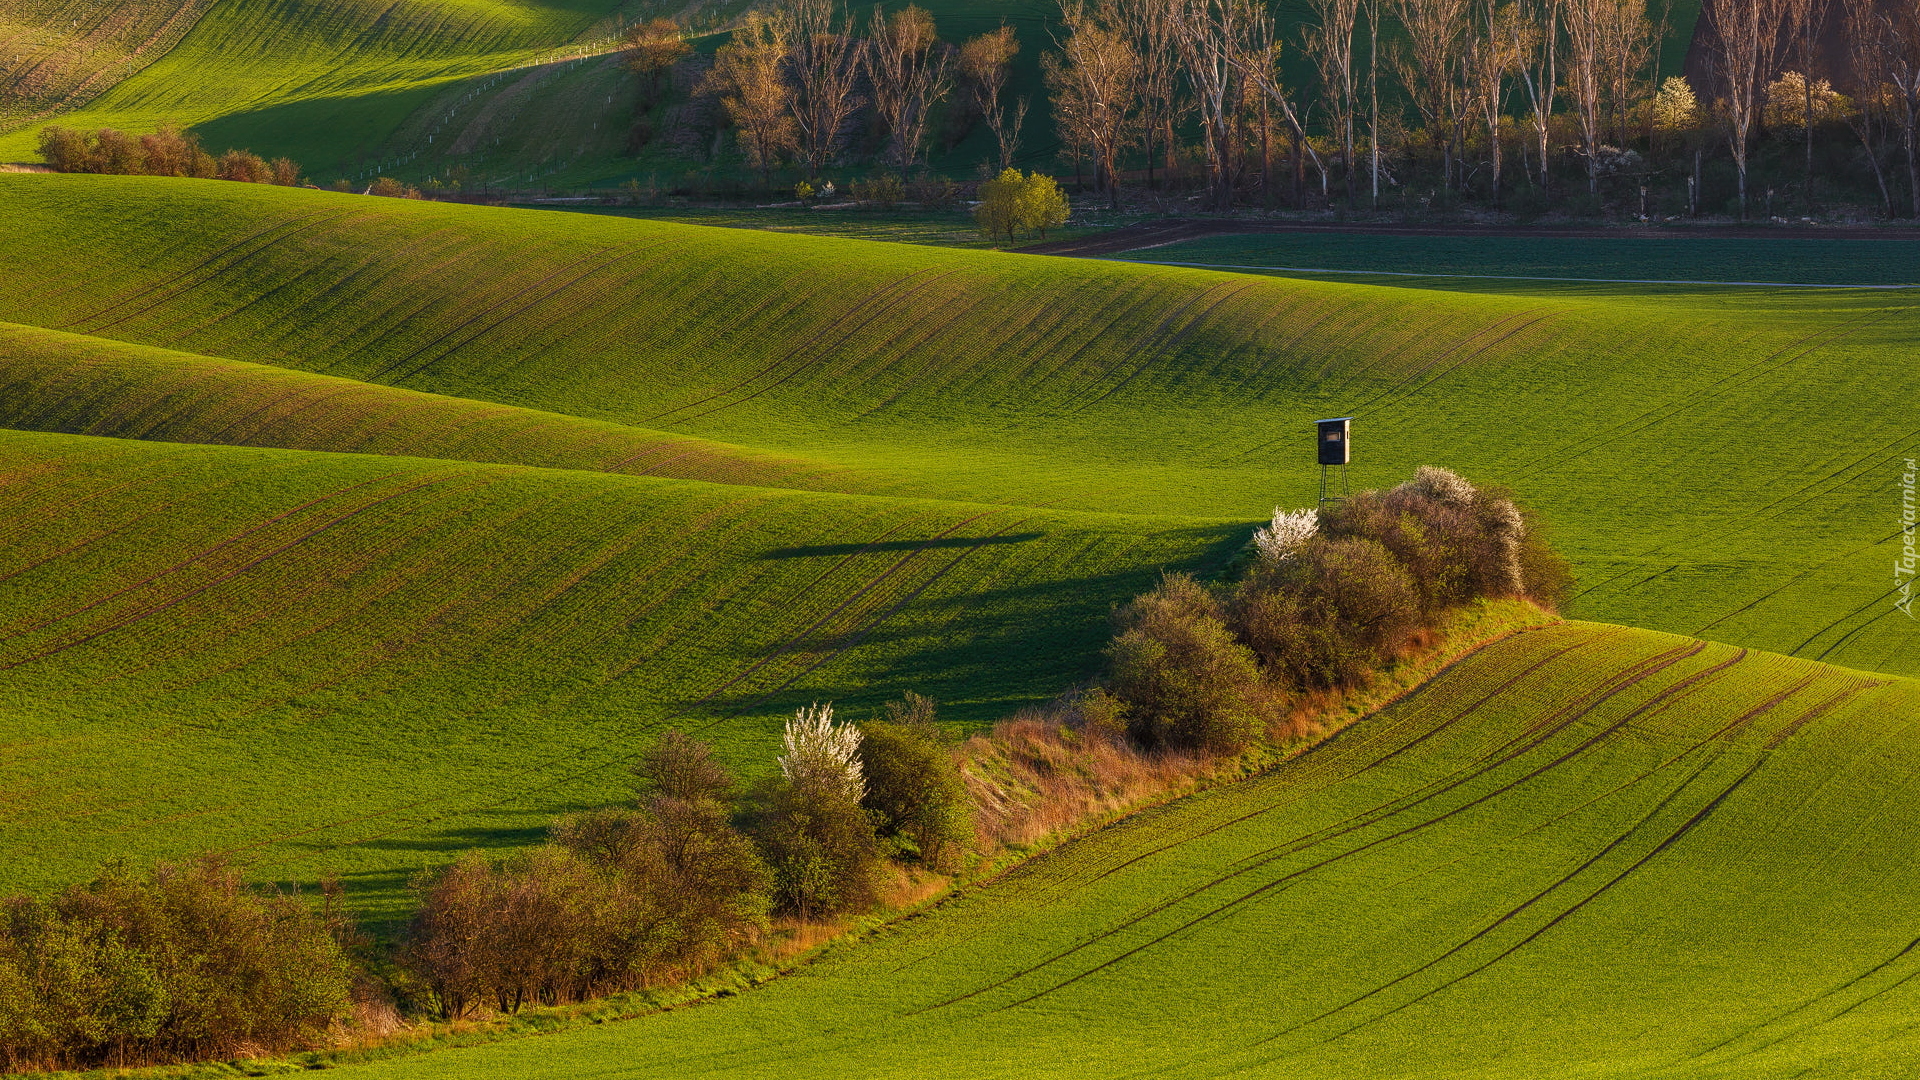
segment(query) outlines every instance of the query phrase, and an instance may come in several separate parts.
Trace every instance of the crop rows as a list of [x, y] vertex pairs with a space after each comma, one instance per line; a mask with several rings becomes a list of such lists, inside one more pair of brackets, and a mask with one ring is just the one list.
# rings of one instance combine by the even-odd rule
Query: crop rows
[[1911, 886], [1920, 864], [1872, 855], [1914, 823], [1910, 805], [1890, 796], [1920, 775], [1900, 753], [1913, 739], [1893, 715], [1920, 703], [1920, 688], [1800, 661], [1617, 628], [1571, 624], [1525, 633], [1471, 655], [1412, 697], [1269, 776], [1207, 793], [1123, 822], [861, 942], [837, 947], [797, 976], [715, 1006], [520, 1043], [362, 1068], [370, 1076], [565, 1075], [610, 1068], [624, 1076], [791, 1075], [903, 1076], [928, 1068], [971, 1075], [1414, 1076], [1442, 1061], [1451, 1077], [1762, 1075], [1859, 1064], [1862, 1044], [1912, 1049], [1909, 1019], [1920, 963], [1911, 926], [1882, 902]]

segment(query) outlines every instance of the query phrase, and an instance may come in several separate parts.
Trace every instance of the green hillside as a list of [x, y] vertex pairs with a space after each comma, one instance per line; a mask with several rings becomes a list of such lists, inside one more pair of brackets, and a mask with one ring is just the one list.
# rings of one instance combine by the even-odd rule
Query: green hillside
[[822, 958], [747, 995], [640, 1020], [354, 1069], [372, 1077], [1024, 1077], [1731, 1078], [1908, 1077], [1920, 1052], [1913, 1028], [1920, 963], [1909, 899], [1920, 880], [1911, 845], [1920, 684], [1644, 631], [1575, 622], [1507, 639], [1458, 664], [1413, 696], [1273, 773], [1136, 816]]
[[[163, 58], [121, 82], [61, 122], [146, 131], [167, 120], [197, 126], [211, 147], [249, 146], [265, 154], [292, 156], [317, 173], [331, 173], [377, 157], [392, 132], [451, 80], [470, 79], [553, 61], [576, 39], [603, 40], [610, 31], [619, 0], [407, 0], [398, 4], [367, 0], [217, 0]], [[0, 160], [31, 160], [35, 125], [0, 137]]]
[[0, 793], [0, 889], [42, 888], [80, 879], [108, 857], [176, 857], [213, 849], [243, 856], [258, 877], [305, 880], [338, 869], [372, 917], [400, 915], [407, 875], [469, 846], [525, 843], [557, 813], [621, 799], [630, 788], [623, 763], [669, 722], [715, 740], [743, 771], [769, 769], [782, 715], [811, 700], [837, 700], [857, 718], [903, 686], [938, 696], [953, 721], [980, 723], [1050, 697], [1091, 670], [1109, 606], [1149, 586], [1158, 567], [1217, 563], [1245, 538], [1229, 524], [859, 496], [397, 457], [218, 447], [0, 431]]
[[[1444, 462], [1482, 481], [1512, 483], [1552, 521], [1582, 580], [1573, 613], [1896, 673], [1920, 672], [1910, 623], [1891, 603], [1900, 467], [1920, 435], [1891, 402], [1915, 388], [1910, 349], [1920, 318], [1905, 293], [1725, 290], [1682, 297], [1465, 294], [825, 239], [596, 217], [438, 205], [212, 183], [103, 177], [0, 177], [0, 196], [19, 212], [0, 244], [0, 321], [640, 428], [818, 463], [829, 485], [864, 494], [1249, 522], [1312, 499], [1318, 480], [1302, 444], [1308, 420], [1357, 413], [1355, 485], [1394, 483], [1421, 463]], [[286, 445], [358, 449], [294, 432]]]

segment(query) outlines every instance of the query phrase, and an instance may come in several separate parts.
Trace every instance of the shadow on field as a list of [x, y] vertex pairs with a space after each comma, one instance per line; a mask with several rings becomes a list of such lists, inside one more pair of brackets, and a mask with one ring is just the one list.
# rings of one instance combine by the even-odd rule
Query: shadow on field
[[[806, 634], [742, 657], [765, 664], [764, 675], [722, 697], [678, 704], [677, 709], [717, 716], [716, 726], [783, 713], [813, 701], [832, 701], [850, 718], [861, 719], [907, 689], [939, 701], [942, 718], [965, 730], [980, 730], [1024, 707], [1045, 704], [1096, 674], [1111, 633], [1111, 610], [1151, 588], [1164, 570], [1190, 569], [1204, 578], [1217, 573], [1246, 543], [1250, 525], [1183, 528], [1156, 538], [1198, 556], [1165, 566], [1148, 564], [1106, 574], [1041, 581], [1022, 580], [1032, 573], [955, 563], [955, 575], [986, 572], [988, 581], [999, 585], [938, 596], [914, 596], [851, 629]], [[940, 547], [963, 548], [983, 544], [982, 538], [941, 541]], [[860, 545], [837, 546], [792, 551], [859, 551]], [[1039, 537], [1034, 534], [984, 540], [1004, 544]], [[892, 547], [920, 547], [910, 540]]]
[[762, 558], [775, 559], [841, 555], [884, 551], [974, 547], [1023, 543], [1042, 538], [1045, 534], [1038, 532], [986, 537], [949, 537], [914, 540], [908, 539], [861, 544], [855, 543], [798, 546], [770, 550]]

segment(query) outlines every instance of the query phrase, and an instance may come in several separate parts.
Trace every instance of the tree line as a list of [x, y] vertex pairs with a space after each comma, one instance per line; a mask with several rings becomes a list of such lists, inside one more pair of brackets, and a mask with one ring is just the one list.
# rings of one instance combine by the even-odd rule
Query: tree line
[[184, 177], [294, 186], [301, 184], [301, 167], [286, 157], [267, 160], [244, 149], [231, 149], [216, 155], [204, 149], [198, 136], [173, 124], [163, 124], [157, 132], [140, 136], [108, 128], [89, 132], [51, 125], [40, 131], [38, 146], [43, 160], [56, 172]]
[[354, 1034], [355, 1015], [381, 1011], [458, 1020], [683, 983], [744, 957], [779, 919], [816, 921], [875, 910], [904, 871], [957, 875], [1003, 846], [1081, 827], [1198, 780], [1277, 759], [1337, 694], [1367, 685], [1430, 638], [1449, 613], [1487, 598], [1558, 603], [1571, 580], [1534, 519], [1503, 491], [1479, 488], [1445, 469], [1423, 468], [1409, 482], [1316, 510], [1277, 511], [1218, 582], [1175, 573], [1116, 611], [1105, 671], [1043, 715], [1016, 717], [959, 744], [940, 726], [934, 701], [909, 691], [860, 724], [837, 721], [830, 703], [801, 708], [787, 723], [773, 769], [743, 785], [702, 741], [672, 730], [636, 750], [631, 801], [554, 820], [546, 843], [502, 856], [473, 851], [412, 880], [417, 912], [394, 947], [377, 946], [348, 919], [338, 883], [324, 882], [318, 901], [287, 891], [245, 887], [233, 868], [212, 857], [137, 873], [120, 863], [47, 899], [17, 896], [0, 901], [0, 1062], [9, 1070], [135, 1066], [335, 1046]]
[[[1671, 30], [1667, 0], [1309, 0], [1312, 18], [1284, 31], [1259, 0], [1061, 0], [1051, 48], [1039, 56], [1047, 105], [1065, 156], [1113, 201], [1132, 178], [1154, 188], [1170, 177], [1199, 186], [1205, 207], [1221, 211], [1242, 204], [1375, 208], [1394, 191], [1427, 190], [1438, 201], [1470, 198], [1523, 210], [1558, 191], [1593, 201], [1667, 177], [1672, 203], [1685, 179], [1685, 212], [1702, 212], [1704, 185], [1726, 171], [1735, 213], [1748, 213], [1757, 156], [1771, 154], [1771, 179], [1794, 175], [1804, 194], [1871, 172], [1884, 212], [1920, 212], [1920, 10], [1904, 0], [1722, 0], [1706, 3], [1701, 25], [1707, 71], [1696, 83], [1659, 67], [1660, 46]], [[745, 160], [771, 188], [773, 170], [788, 164], [815, 181], [831, 166], [864, 163], [903, 170], [925, 163], [931, 131], [944, 124], [949, 145], [984, 123], [994, 146], [987, 176], [1013, 166], [1032, 101], [1008, 91], [1020, 43], [1009, 26], [952, 45], [940, 40], [933, 17], [915, 5], [858, 19], [834, 0], [788, 0], [746, 17], [693, 90], [716, 100]], [[679, 27], [664, 18], [634, 29], [628, 40], [628, 63], [644, 80], [643, 111], [657, 102], [663, 75], [692, 52]], [[1802, 168], [1789, 168], [1788, 142], [1797, 143]]]

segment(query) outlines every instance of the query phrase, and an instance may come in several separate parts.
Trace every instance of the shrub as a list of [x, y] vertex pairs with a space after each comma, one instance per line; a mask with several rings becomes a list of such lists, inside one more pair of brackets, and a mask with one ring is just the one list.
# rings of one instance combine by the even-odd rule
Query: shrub
[[255, 183], [270, 183], [274, 173], [266, 161], [251, 152], [240, 150], [230, 150], [219, 157], [218, 174], [220, 179], [238, 182]]
[[290, 1048], [318, 1038], [348, 1012], [353, 973], [343, 943], [345, 924], [292, 896], [257, 893], [244, 887], [234, 871], [212, 858], [136, 874], [121, 864], [46, 901], [16, 896], [0, 904], [0, 1057], [9, 1067], [87, 1067], [175, 1061]]
[[231, 150], [217, 158], [205, 151], [195, 136], [170, 123], [151, 134], [136, 136], [105, 128], [91, 133], [52, 126], [42, 130], [39, 139], [40, 154], [50, 167], [59, 172], [103, 173], [225, 179], [243, 182], [272, 183], [293, 186], [299, 182], [299, 166], [284, 157], [270, 163], [245, 150]]
[[1403, 565], [1380, 543], [1363, 539], [1316, 539], [1302, 545], [1285, 563], [1256, 572], [1241, 584], [1230, 607], [1234, 630], [1278, 680], [1295, 689], [1316, 690], [1358, 684], [1387, 661], [1423, 622], [1417, 593]]
[[861, 740], [859, 729], [833, 724], [831, 705], [803, 708], [788, 722], [784, 739], [787, 752], [778, 759], [782, 775], [763, 790], [756, 833], [773, 873], [775, 895], [781, 907], [803, 918], [865, 908], [874, 901], [883, 851], [871, 817], [861, 804], [865, 789], [858, 752]]
[[882, 210], [891, 209], [904, 198], [905, 191], [901, 178], [894, 173], [882, 173], [863, 180], [854, 180], [850, 186], [852, 196], [855, 200], [868, 203]]
[[398, 198], [417, 199], [421, 197], [419, 190], [392, 178], [382, 176], [375, 179], [369, 186], [365, 193], [376, 196]]
[[1192, 749], [1231, 754], [1245, 749], [1261, 733], [1264, 689], [1254, 654], [1232, 634], [1225, 623], [1218, 598], [1187, 574], [1168, 574], [1156, 589], [1136, 599], [1117, 614], [1118, 633], [1107, 651], [1112, 664], [1112, 693], [1125, 703], [1131, 737], [1146, 746]]
[[929, 698], [909, 692], [902, 701], [887, 703], [887, 720], [873, 720], [862, 726], [859, 754], [867, 790], [861, 804], [872, 814], [878, 835], [906, 843], [928, 867], [943, 868], [972, 835], [971, 813], [964, 784], [950, 747], [935, 724], [935, 706]]
[[1020, 232], [1037, 232], [1043, 239], [1047, 231], [1064, 224], [1068, 215], [1068, 202], [1052, 177], [1034, 173], [1023, 177], [1019, 170], [1008, 168], [994, 179], [983, 182], [979, 187], [980, 203], [976, 210], [976, 222], [982, 235], [992, 240], [1004, 234], [1010, 242]]

